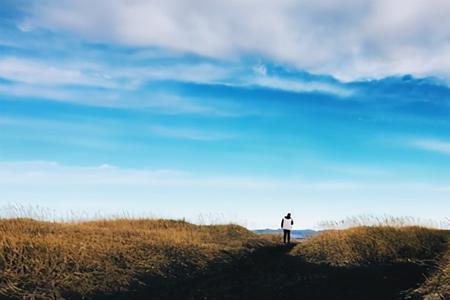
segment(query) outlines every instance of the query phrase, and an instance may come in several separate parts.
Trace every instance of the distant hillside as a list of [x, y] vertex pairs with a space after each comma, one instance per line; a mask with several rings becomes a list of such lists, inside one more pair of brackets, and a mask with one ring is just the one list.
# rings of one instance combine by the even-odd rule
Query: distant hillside
[[[316, 235], [321, 232], [309, 229], [304, 229], [306, 230], [292, 230], [291, 233], [291, 237], [295, 238], [302, 239]], [[259, 234], [271, 234], [276, 235], [281, 234], [284, 232], [280, 229], [256, 229], [258, 230], [253, 230], [254, 233]]]

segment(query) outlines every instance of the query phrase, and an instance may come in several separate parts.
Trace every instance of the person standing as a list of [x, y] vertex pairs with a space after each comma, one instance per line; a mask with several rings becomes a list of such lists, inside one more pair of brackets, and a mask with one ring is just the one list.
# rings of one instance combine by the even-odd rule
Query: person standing
[[290, 234], [294, 223], [290, 213], [289, 213], [282, 219], [281, 223], [281, 227], [283, 230], [284, 235], [283, 238], [284, 243], [290, 243]]

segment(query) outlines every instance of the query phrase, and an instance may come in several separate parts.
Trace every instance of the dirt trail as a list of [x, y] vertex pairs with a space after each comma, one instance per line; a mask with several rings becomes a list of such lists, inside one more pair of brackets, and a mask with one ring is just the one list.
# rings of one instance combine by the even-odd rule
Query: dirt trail
[[208, 274], [172, 285], [150, 290], [142, 290], [134, 296], [128, 296], [127, 299], [297, 299], [372, 300], [404, 299], [404, 291], [417, 286], [424, 278], [428, 268], [411, 264], [398, 264], [393, 266], [357, 268], [340, 268], [321, 266], [306, 263], [295, 257], [288, 255], [289, 250], [294, 246], [290, 245], [263, 248], [231, 265], [218, 266]]

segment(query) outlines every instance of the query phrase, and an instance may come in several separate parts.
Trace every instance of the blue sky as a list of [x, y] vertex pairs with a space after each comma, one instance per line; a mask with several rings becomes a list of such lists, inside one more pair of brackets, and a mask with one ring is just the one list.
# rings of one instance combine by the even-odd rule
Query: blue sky
[[407, 7], [399, 1], [268, 1], [263, 4], [253, 0], [241, 1], [118, 1], [14, 1], [2, 0], [0, 9], [0, 205], [6, 206], [12, 203], [46, 207], [58, 214], [114, 214], [125, 211], [131, 214], [178, 218], [185, 217], [193, 221], [233, 221], [252, 228], [277, 227], [281, 216], [290, 210], [301, 227], [312, 227], [320, 221], [364, 214], [405, 216], [441, 220], [447, 216], [450, 191], [450, 19], [450, 5], [443, 1], [408, 1]]

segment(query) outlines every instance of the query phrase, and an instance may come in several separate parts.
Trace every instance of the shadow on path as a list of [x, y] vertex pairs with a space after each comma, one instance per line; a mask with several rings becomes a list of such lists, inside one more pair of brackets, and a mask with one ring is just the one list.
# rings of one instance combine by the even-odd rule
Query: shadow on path
[[[201, 275], [192, 279], [164, 284], [141, 290], [133, 295], [127, 295], [126, 299], [270, 299], [295, 299], [372, 300], [404, 299], [402, 292], [415, 287], [424, 280], [424, 274], [428, 272], [429, 268], [410, 263], [397, 264], [386, 266], [349, 268], [323, 266], [306, 263], [297, 257], [287, 255], [293, 245], [261, 248], [252, 254], [231, 264], [214, 266], [208, 274]], [[112, 298], [119, 299], [125, 299], [119, 296]]]

